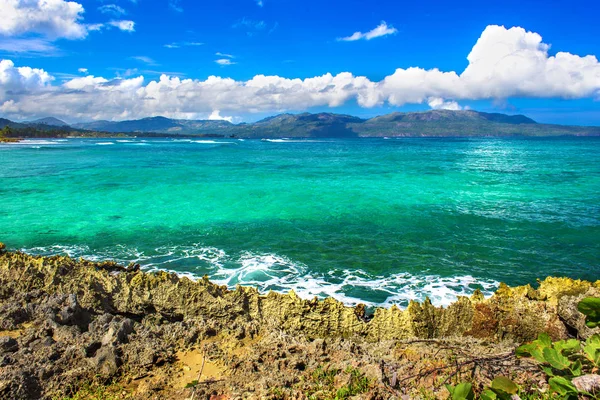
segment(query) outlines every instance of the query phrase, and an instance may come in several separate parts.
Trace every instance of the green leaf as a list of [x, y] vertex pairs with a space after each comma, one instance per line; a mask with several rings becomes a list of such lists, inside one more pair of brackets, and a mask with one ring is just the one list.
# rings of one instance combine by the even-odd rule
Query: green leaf
[[582, 364], [580, 360], [578, 358], [577, 360], [573, 362], [572, 366], [570, 368], [571, 374], [575, 377], [581, 376], [582, 372]]
[[557, 393], [562, 396], [566, 396], [570, 394], [577, 394], [578, 392], [577, 388], [570, 381], [563, 377], [557, 377], [550, 378], [549, 383], [550, 390]]
[[558, 341], [553, 344], [553, 348], [562, 354], [563, 352], [570, 353], [574, 352], [580, 348], [580, 343], [581, 342], [576, 339], [571, 339], [567, 340], [562, 340]]
[[597, 349], [600, 349], [600, 336], [599, 334], [595, 334], [591, 336], [586, 340], [586, 344], [593, 347]]
[[516, 355], [521, 356], [525, 356], [530, 355], [539, 362], [545, 362], [542, 352], [543, 348], [537, 340], [531, 343], [523, 345], [518, 347], [516, 351]]
[[598, 326], [600, 323], [595, 321], [590, 320], [586, 320], [586, 323], [585, 323], [587, 327], [592, 329], [598, 327]]
[[193, 381], [187, 384], [186, 387], [187, 388], [192, 388], [197, 386], [199, 382], [198, 380], [193, 380]]
[[538, 339], [535, 341], [534, 342], [534, 343], [538, 342], [541, 347], [550, 347], [552, 346], [552, 342], [548, 334], [543, 332], [538, 335]]
[[542, 371], [548, 376], [550, 377], [555, 376], [553, 369], [551, 367], [541, 366]]
[[492, 390], [500, 390], [509, 394], [516, 394], [518, 391], [518, 386], [511, 380], [505, 377], [500, 376], [495, 378], [492, 382], [491, 386]]
[[483, 400], [497, 400], [498, 397], [497, 396], [493, 391], [489, 390], [484, 390], [480, 395], [480, 399]]
[[596, 321], [596, 322], [600, 321], [600, 298], [593, 297], [585, 298], [579, 302], [577, 307], [579, 311], [588, 317], [592, 321]]
[[549, 363], [552, 367], [561, 371], [570, 367], [571, 363], [568, 358], [564, 356], [554, 349], [550, 348], [545, 348], [543, 351], [543, 355], [547, 363]]
[[454, 387], [452, 394], [452, 399], [455, 400], [473, 400], [474, 398], [474, 393], [472, 389], [472, 385], [469, 383], [461, 383]]

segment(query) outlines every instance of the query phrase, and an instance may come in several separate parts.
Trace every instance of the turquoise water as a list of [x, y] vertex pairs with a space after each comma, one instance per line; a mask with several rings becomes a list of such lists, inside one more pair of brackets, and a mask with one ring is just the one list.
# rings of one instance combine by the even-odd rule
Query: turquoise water
[[106, 139], [35, 140], [0, 146], [0, 239], [10, 248], [43, 254], [65, 253], [76, 256], [138, 262], [147, 269], [165, 269], [196, 277], [207, 274], [214, 280], [232, 287], [239, 283], [258, 286], [261, 290], [296, 291], [303, 297], [331, 295], [349, 304], [406, 305], [408, 300], [431, 296], [435, 304], [446, 304], [459, 294], [468, 294], [478, 288], [490, 294], [501, 280], [510, 284], [535, 283], [536, 278], [559, 275], [596, 280], [600, 278], [600, 138], [566, 138], [562, 139], [391, 139], [243, 141], [238, 140]]

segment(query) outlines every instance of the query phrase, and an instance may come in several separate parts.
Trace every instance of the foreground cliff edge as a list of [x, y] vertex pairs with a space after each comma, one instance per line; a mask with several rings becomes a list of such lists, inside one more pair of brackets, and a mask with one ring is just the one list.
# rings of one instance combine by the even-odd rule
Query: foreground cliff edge
[[435, 307], [429, 302], [411, 302], [406, 310], [377, 308], [372, 316], [366, 315], [364, 306], [348, 307], [335, 300], [303, 300], [293, 293], [260, 295], [254, 288], [240, 287], [233, 291], [202, 278], [196, 282], [167, 272], [147, 273], [132, 265], [126, 268], [112, 262], [94, 262], [61, 256], [39, 257], [4, 250], [0, 243], [0, 398], [151, 398], [187, 399], [191, 397], [220, 399], [251, 398], [399, 398], [448, 397], [442, 382], [468, 374], [470, 379], [484, 386], [494, 374], [510, 376], [533, 390], [546, 390], [535, 365], [514, 356], [514, 347], [546, 331], [554, 340], [576, 336], [584, 338], [596, 331], [585, 327], [584, 316], [577, 311], [577, 303], [584, 297], [600, 295], [600, 280], [595, 283], [564, 278], [547, 278], [535, 289], [528, 285], [512, 288], [503, 285], [487, 300], [480, 293], [460, 298], [447, 308]]

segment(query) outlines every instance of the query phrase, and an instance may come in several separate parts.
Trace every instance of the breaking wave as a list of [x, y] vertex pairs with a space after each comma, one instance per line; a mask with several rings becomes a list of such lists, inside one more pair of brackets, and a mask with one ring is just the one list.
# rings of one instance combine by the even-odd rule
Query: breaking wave
[[81, 257], [95, 261], [110, 259], [126, 264], [130, 262], [139, 263], [145, 271], [166, 270], [195, 280], [207, 274], [213, 282], [233, 289], [238, 285], [256, 287], [262, 294], [269, 291], [286, 292], [293, 290], [304, 299], [332, 297], [348, 305], [364, 304], [372, 307], [377, 306], [388, 307], [396, 305], [404, 309], [412, 299], [422, 301], [428, 296], [434, 305], [446, 306], [456, 300], [458, 296], [468, 296], [478, 289], [489, 297], [499, 285], [497, 281], [486, 279], [478, 279], [469, 275], [446, 277], [434, 274], [391, 273], [385, 276], [372, 274], [362, 270], [337, 269], [324, 272], [311, 271], [308, 266], [279, 255], [267, 253], [257, 253], [248, 251], [233, 255], [215, 247], [206, 247], [201, 245], [183, 246], [162, 246], [147, 252], [121, 245], [108, 249], [92, 250], [87, 246], [69, 246], [56, 245], [45, 247], [36, 247], [21, 250], [28, 253], [44, 255], [66, 254], [72, 257]]

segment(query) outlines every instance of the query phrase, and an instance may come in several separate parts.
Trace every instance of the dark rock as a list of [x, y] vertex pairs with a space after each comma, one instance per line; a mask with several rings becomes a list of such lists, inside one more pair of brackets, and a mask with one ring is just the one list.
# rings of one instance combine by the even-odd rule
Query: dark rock
[[110, 377], [116, 374], [121, 364], [121, 359], [118, 354], [116, 349], [113, 347], [102, 347], [97, 353], [95, 357], [91, 359], [92, 367], [96, 370], [98, 374], [104, 377]]
[[133, 332], [133, 321], [127, 318], [123, 320], [118, 322], [113, 321], [110, 325], [108, 330], [102, 339], [102, 345], [116, 345], [126, 343], [128, 338], [129, 334]]
[[17, 351], [18, 349], [18, 343], [14, 338], [8, 337], [0, 337], [0, 353], [12, 353]]

